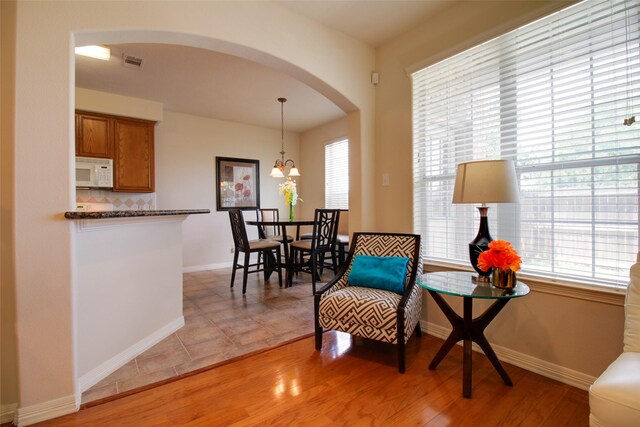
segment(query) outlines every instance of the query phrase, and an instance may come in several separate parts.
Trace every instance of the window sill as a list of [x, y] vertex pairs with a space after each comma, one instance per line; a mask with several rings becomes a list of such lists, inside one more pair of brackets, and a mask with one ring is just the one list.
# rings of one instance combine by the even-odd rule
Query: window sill
[[[524, 274], [518, 274], [518, 279], [528, 285], [532, 291], [554, 295], [619, 306], [624, 306], [624, 302], [626, 290], [621, 288], [605, 287], [587, 283], [580, 283], [576, 282], [562, 281]], [[473, 272], [472, 268], [453, 263], [427, 261], [424, 265], [424, 272], [449, 271], [466, 271]]]

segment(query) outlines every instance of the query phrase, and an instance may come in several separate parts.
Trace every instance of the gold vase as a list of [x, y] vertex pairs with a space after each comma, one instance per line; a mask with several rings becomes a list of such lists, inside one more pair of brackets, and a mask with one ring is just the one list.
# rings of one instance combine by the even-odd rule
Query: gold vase
[[504, 289], [511, 289], [515, 287], [516, 283], [516, 272], [510, 269], [505, 270], [495, 267], [494, 267], [492, 271], [492, 275], [491, 279], [493, 287]]

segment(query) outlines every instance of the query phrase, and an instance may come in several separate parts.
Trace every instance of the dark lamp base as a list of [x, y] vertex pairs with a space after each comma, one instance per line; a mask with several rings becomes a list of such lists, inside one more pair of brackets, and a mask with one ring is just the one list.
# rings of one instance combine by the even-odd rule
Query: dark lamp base
[[477, 234], [474, 240], [469, 243], [469, 252], [471, 265], [480, 277], [488, 279], [491, 274], [491, 271], [485, 272], [478, 267], [478, 256], [484, 251], [488, 249], [489, 243], [493, 240], [489, 232], [487, 213], [489, 207], [483, 206], [478, 208], [480, 215], [480, 226]]

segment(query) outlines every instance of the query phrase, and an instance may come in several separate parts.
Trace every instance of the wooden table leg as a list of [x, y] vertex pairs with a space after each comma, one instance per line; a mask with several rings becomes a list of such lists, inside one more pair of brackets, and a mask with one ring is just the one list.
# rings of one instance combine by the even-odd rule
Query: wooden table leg
[[509, 376], [501, 364], [490, 344], [484, 335], [484, 330], [509, 301], [508, 299], [498, 299], [480, 316], [473, 321], [472, 326], [472, 340], [478, 344], [501, 377], [506, 385], [513, 386], [512, 382]]
[[275, 270], [275, 264], [274, 264], [276, 261], [274, 256], [270, 251], [268, 252], [263, 252], [263, 264], [264, 262], [263, 270], [263, 274], [265, 282], [268, 281], [271, 275]]
[[449, 352], [457, 342], [463, 339], [463, 320], [446, 302], [441, 295], [433, 291], [429, 291], [434, 300], [441, 310], [449, 320], [453, 328], [450, 334], [434, 357], [429, 366], [429, 369], [434, 370], [436, 369], [438, 365]]
[[[286, 225], [282, 225], [281, 231], [282, 235], [283, 244], [283, 248], [285, 263], [284, 262], [286, 272], [285, 277], [285, 288], [288, 287], [290, 275], [291, 274], [289, 266], [289, 258], [290, 256], [289, 243], [287, 240], [287, 234]], [[277, 261], [280, 262], [280, 260]]]
[[472, 348], [473, 336], [472, 332], [473, 314], [472, 306], [473, 300], [470, 298], [463, 298], [463, 328], [464, 326], [463, 335], [464, 339], [463, 344], [463, 397], [467, 398], [471, 398], [472, 390]]
[[287, 262], [289, 258], [289, 244], [287, 240], [287, 234], [286, 225], [282, 225], [281, 231], [282, 235], [284, 250], [285, 262]]
[[434, 291], [429, 291], [431, 296], [452, 325], [452, 331], [432, 360], [428, 367], [433, 371], [458, 341], [463, 340], [463, 397], [470, 398], [472, 394], [472, 343], [474, 342], [478, 344], [501, 377], [506, 385], [512, 386], [512, 382], [483, 333], [485, 329], [508, 302], [508, 299], [498, 299], [481, 315], [473, 320], [473, 298], [463, 297], [463, 317], [459, 316], [446, 302], [440, 294]]

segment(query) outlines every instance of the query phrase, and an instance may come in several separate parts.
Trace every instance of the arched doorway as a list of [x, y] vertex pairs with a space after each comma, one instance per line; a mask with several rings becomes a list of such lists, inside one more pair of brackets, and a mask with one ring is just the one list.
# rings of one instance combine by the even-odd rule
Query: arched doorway
[[[221, 50], [226, 53], [233, 52], [240, 52], [246, 58], [251, 58], [258, 57], [264, 59], [262, 65], [269, 64], [269, 66], [277, 65], [278, 70], [290, 72], [294, 75], [313, 83], [327, 93], [333, 93], [335, 96], [335, 91], [331, 90], [327, 85], [312, 75], [299, 69], [299, 68], [271, 56], [267, 55], [256, 55], [256, 51], [251, 51], [232, 44], [217, 42], [216, 47], [224, 46]], [[86, 43], [103, 44], [108, 45], [109, 35], [96, 35], [95, 41], [77, 42], [78, 45]], [[160, 41], [172, 40], [171, 34], [159, 33], [155, 42]], [[198, 38], [193, 44], [187, 44], [190, 42], [179, 37], [182, 46], [191, 46], [194, 44], [203, 44], [202, 39]], [[355, 107], [341, 95], [336, 97], [338, 101], [343, 104], [347, 104], [350, 109]], [[81, 338], [77, 344], [80, 349], [84, 346]], [[118, 34], [116, 38], [123, 39], [127, 37], [122, 34]], [[79, 384], [84, 388], [82, 379]], [[83, 40], [88, 34], [83, 34]]]

